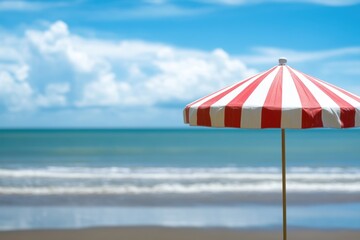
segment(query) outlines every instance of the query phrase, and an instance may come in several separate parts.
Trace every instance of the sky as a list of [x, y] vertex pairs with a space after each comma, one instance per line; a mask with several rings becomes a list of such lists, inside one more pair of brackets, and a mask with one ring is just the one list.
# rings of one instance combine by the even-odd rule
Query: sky
[[164, 0], [136, 0], [110, 1], [86, 0], [62, 1], [0, 1], [0, 128], [111, 128], [184, 127], [182, 111], [186, 104], [212, 92], [276, 65], [279, 57], [287, 57], [289, 66], [360, 95], [360, 0]]

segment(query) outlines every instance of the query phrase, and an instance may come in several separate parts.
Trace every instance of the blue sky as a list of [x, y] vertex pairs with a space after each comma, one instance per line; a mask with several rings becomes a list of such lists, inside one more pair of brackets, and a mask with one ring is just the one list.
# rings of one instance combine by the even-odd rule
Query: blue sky
[[360, 95], [360, 1], [356, 0], [269, 0], [137, 0], [111, 1], [77, 0], [71, 1], [0, 1], [0, 128], [33, 127], [182, 127], [182, 108], [188, 103], [202, 96], [257, 72], [265, 70], [277, 64], [278, 57], [286, 56], [290, 66]]

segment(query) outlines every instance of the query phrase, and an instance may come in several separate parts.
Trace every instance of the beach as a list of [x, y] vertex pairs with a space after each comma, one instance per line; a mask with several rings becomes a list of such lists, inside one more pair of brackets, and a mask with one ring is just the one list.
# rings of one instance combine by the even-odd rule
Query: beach
[[[272, 230], [273, 231], [260, 230], [258, 231], [252, 230], [216, 229], [179, 228], [145, 227], [121, 227], [119, 228], [98, 228], [71, 230], [38, 230], [16, 231], [0, 232], [0, 239], [5, 240], [45, 240], [49, 239], [56, 240], [60, 240], [64, 239], [71, 240], [85, 239], [89, 240], [102, 239], [112, 240], [118, 239], [141, 240], [145, 239], [168, 240], [185, 240], [189, 239], [204, 240], [230, 240], [235, 239], [260, 240], [277, 240], [281, 239], [281, 232]], [[305, 240], [309, 239], [326, 240], [336, 240], [341, 239], [354, 240], [360, 238], [360, 231], [332, 231], [310, 230], [294, 230], [288, 232], [288, 238], [292, 240]]]
[[111, 1], [97, 0], [0, 0], [0, 240], [113, 240], [240, 240], [360, 240], [360, 27], [360, 0], [134, 0]]

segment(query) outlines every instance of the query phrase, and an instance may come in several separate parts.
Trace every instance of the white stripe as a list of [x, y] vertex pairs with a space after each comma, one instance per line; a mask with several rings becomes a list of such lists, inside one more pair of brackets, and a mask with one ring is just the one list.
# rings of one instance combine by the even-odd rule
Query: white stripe
[[291, 69], [304, 84], [312, 94], [320, 105], [322, 109], [322, 117], [323, 127], [337, 128], [341, 128], [340, 113], [340, 107], [325, 93], [309, 80], [300, 72], [296, 70], [291, 68]]
[[211, 125], [214, 127], [224, 127], [224, 116], [225, 106], [230, 102], [248, 86], [255, 81], [261, 76], [267, 72], [255, 76], [248, 80], [248, 81], [227, 94], [220, 99], [218, 101], [211, 105], [210, 110]]
[[197, 108], [199, 107], [190, 107], [189, 110], [189, 124], [192, 126], [196, 126], [197, 124]]
[[186, 118], [186, 106], [183, 110], [183, 122], [186, 123], [187, 123]]
[[298, 129], [302, 128], [302, 106], [300, 98], [295, 84], [287, 67], [283, 68], [282, 95], [282, 109], [281, 124], [281, 128], [293, 128]]
[[338, 90], [332, 86], [327, 84], [322, 83], [321, 81], [317, 81], [317, 82], [331, 91], [336, 95], [341, 98], [345, 101], [351, 105], [355, 108], [355, 126], [360, 126], [360, 102], [359, 102]]
[[278, 72], [280, 67], [278, 66], [263, 80], [251, 94], [248, 98], [243, 105], [241, 119], [241, 128], [261, 128], [261, 117], [262, 109], [270, 88], [273, 81], [275, 77]]
[[[189, 112], [189, 124], [192, 126], [196, 126], [197, 124], [197, 111], [198, 107], [207, 101], [219, 95], [236, 85], [242, 82], [237, 82], [217, 92], [211, 94], [200, 101], [199, 102], [195, 102], [199, 100], [196, 100], [188, 105], [190, 105]], [[256, 75], [252, 77], [253, 78], [259, 75], [259, 74]], [[247, 80], [242, 80], [245, 81]], [[191, 105], [192, 104], [194, 105]]]

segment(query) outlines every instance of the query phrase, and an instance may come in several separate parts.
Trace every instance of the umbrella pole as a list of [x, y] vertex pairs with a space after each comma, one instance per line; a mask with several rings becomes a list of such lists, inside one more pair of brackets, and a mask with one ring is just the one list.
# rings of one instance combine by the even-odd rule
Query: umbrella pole
[[281, 129], [282, 141], [282, 197], [283, 215], [283, 240], [287, 240], [287, 226], [286, 207], [286, 161], [285, 152], [286, 154], [285, 147], [285, 129]]

